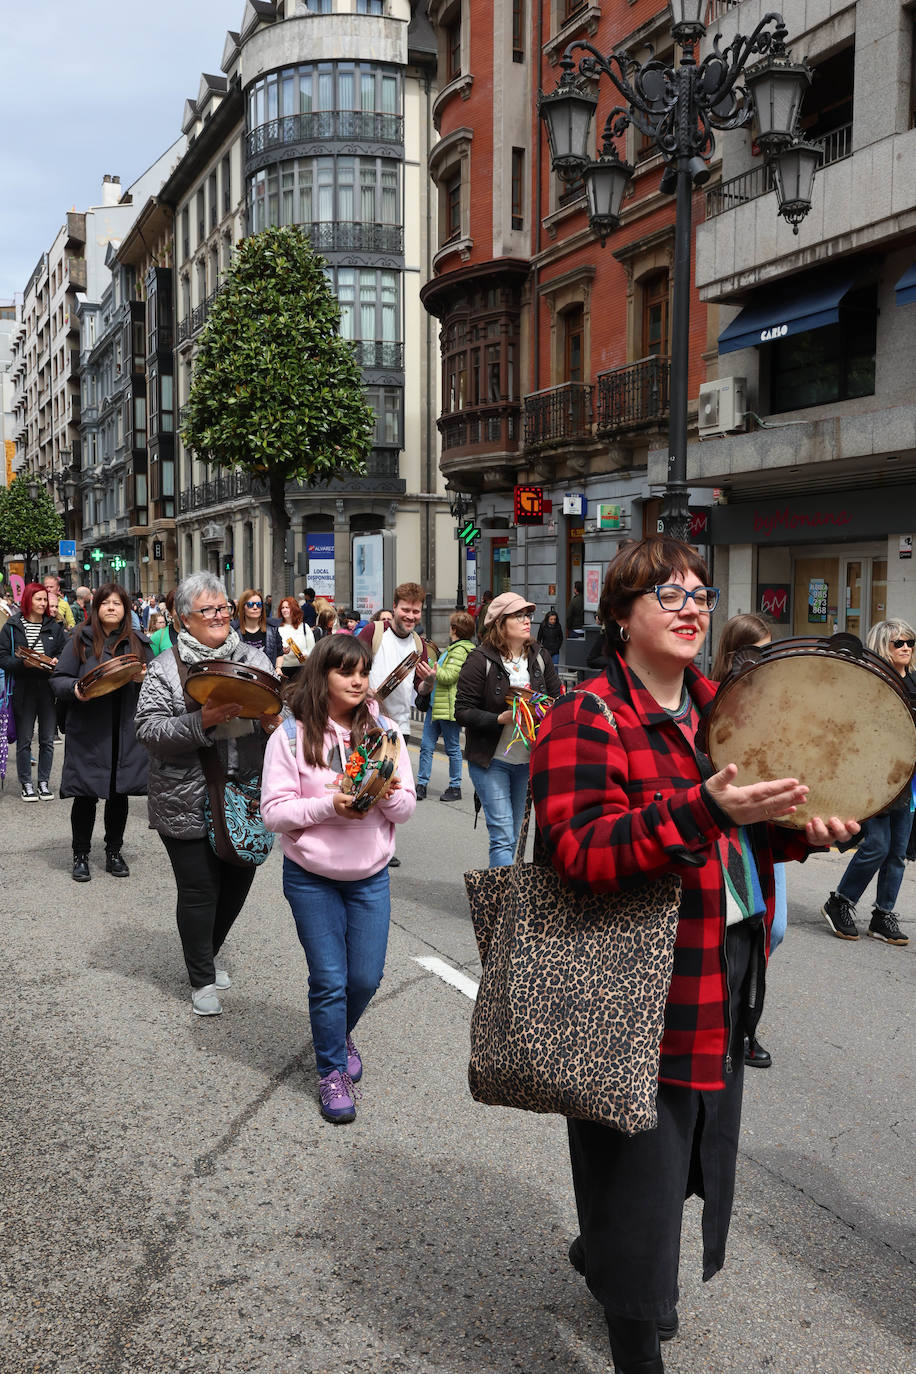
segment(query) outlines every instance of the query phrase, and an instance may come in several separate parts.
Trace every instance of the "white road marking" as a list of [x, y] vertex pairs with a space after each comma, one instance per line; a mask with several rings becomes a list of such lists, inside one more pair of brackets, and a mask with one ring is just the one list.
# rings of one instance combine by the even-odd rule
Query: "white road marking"
[[472, 1001], [476, 1000], [477, 991], [479, 986], [478, 982], [456, 969], [439, 958], [428, 956], [412, 956], [414, 962], [466, 995]]

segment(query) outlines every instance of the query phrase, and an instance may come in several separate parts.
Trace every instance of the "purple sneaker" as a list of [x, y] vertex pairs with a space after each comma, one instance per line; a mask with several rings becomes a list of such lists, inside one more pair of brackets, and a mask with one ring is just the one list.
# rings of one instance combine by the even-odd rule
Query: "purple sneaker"
[[356, 1115], [354, 1102], [350, 1092], [350, 1082], [348, 1077], [335, 1070], [326, 1076], [319, 1079], [320, 1110], [325, 1119], [334, 1124], [345, 1124], [353, 1121]]
[[361, 1078], [363, 1071], [363, 1067], [361, 1059], [352, 1038], [348, 1033], [346, 1040], [347, 1062], [347, 1075], [352, 1083], [357, 1083]]

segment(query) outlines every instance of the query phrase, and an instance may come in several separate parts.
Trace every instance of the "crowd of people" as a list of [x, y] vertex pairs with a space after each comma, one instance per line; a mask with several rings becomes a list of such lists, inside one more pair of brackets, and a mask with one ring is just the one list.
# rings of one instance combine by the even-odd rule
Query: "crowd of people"
[[[97, 802], [104, 802], [105, 871], [118, 879], [130, 876], [122, 851], [129, 797], [146, 794], [150, 827], [160, 836], [175, 879], [177, 925], [196, 1017], [218, 1016], [231, 981], [219, 955], [256, 879], [257, 867], [221, 850], [218, 833], [230, 782], [253, 792], [258, 822], [283, 850], [283, 889], [307, 963], [309, 1010], [321, 1116], [335, 1125], [354, 1121], [364, 1064], [353, 1035], [385, 972], [397, 830], [428, 795], [435, 746], [441, 734], [450, 767], [443, 803], [462, 799], [463, 757], [487, 826], [491, 867], [513, 863], [530, 785], [540, 847], [571, 887], [609, 894], [672, 872], [681, 880], [679, 920], [661, 1044], [656, 1129], [630, 1137], [589, 1121], [569, 1120], [567, 1133], [580, 1229], [568, 1256], [604, 1309], [617, 1374], [660, 1374], [660, 1342], [675, 1333], [682, 1206], [692, 1192], [703, 1197], [704, 1278], [722, 1268], [733, 1195], [745, 1064], [766, 1067], [772, 1060], [756, 1039], [768, 959], [786, 933], [785, 865], [827, 845], [859, 846], [823, 913], [835, 936], [856, 939], [855, 904], [877, 874], [877, 899], [867, 933], [894, 946], [908, 943], [893, 912], [913, 825], [910, 791], [860, 828], [855, 817], [815, 817], [801, 830], [773, 823], [805, 803], [808, 789], [794, 777], [741, 785], [734, 764], [715, 771], [696, 741], [739, 649], [769, 643], [771, 627], [758, 616], [737, 616], [724, 627], [710, 678], [695, 667], [720, 595], [696, 549], [656, 536], [626, 545], [609, 566], [599, 607], [604, 668], [580, 691], [565, 692], [557, 668], [565, 631], [552, 607], [533, 636], [534, 603], [511, 591], [486, 597], [478, 620], [458, 609], [449, 618], [449, 643], [441, 649], [421, 631], [425, 594], [418, 582], [400, 583], [388, 608], [364, 620], [308, 592], [276, 604], [251, 587], [234, 604], [221, 580], [207, 571], [189, 575], [164, 599], [135, 604], [117, 583], [77, 591], [69, 628], [57, 579], [28, 585], [0, 633], [0, 668], [10, 681], [21, 797], [49, 801], [55, 732], [64, 730], [60, 796], [70, 798], [74, 881], [88, 882]], [[908, 624], [887, 621], [873, 627], [868, 641], [916, 699], [910, 668], [916, 635]], [[384, 741], [392, 753], [369, 805], [357, 786]], [[240, 683], [253, 676], [271, 683], [276, 699], [269, 709], [246, 707]], [[188, 685], [218, 664], [233, 685], [199, 700]], [[424, 718], [416, 782], [406, 743], [417, 710]], [[32, 739], [38, 725], [37, 789], [32, 783]], [[565, 633], [576, 633], [581, 606], [572, 606]]]

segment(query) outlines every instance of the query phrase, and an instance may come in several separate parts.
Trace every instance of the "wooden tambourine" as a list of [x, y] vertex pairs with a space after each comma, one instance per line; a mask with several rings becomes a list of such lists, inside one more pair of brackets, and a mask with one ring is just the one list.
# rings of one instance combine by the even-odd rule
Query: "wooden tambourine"
[[367, 731], [364, 743], [368, 750], [368, 764], [360, 780], [348, 787], [344, 783], [344, 790], [354, 797], [353, 810], [362, 813], [367, 812], [382, 798], [395, 771], [399, 757], [400, 741], [397, 731], [392, 729], [386, 730], [377, 727]]
[[736, 786], [793, 776], [809, 788], [809, 799], [792, 814], [774, 819], [780, 825], [800, 829], [813, 817], [865, 820], [883, 810], [907, 788], [916, 764], [916, 722], [900, 677], [881, 657], [864, 648], [855, 635], [839, 634], [827, 639], [808, 637], [783, 639], [765, 647], [738, 650], [731, 673], [724, 680], [697, 740], [717, 771], [732, 762], [738, 767]]
[[21, 660], [25, 666], [31, 669], [37, 669], [51, 673], [56, 665], [53, 659], [39, 651], [21, 646], [15, 650], [15, 656]]
[[202, 705], [212, 699], [217, 706], [236, 702], [241, 706], [240, 717], [247, 719], [258, 719], [265, 714], [279, 714], [282, 705], [280, 684], [271, 674], [245, 664], [216, 659], [198, 663], [189, 669], [185, 689], [190, 697]]
[[375, 690], [375, 697], [379, 700], [384, 700], [398, 685], [404, 681], [416, 666], [421, 656], [419, 651], [413, 650], [408, 654]]
[[86, 700], [92, 700], [117, 691], [129, 682], [137, 679], [144, 666], [141, 658], [136, 655], [128, 653], [113, 658], [99, 665], [84, 676], [79, 682], [80, 696]]

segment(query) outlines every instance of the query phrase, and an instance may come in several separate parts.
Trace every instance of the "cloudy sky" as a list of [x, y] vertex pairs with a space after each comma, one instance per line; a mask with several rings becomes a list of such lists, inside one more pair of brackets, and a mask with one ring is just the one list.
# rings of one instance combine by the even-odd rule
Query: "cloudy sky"
[[49, 248], [68, 211], [99, 204], [103, 174], [118, 174], [125, 189], [179, 137], [185, 98], [196, 98], [201, 71], [218, 73], [227, 29], [239, 29], [245, 0], [108, 0], [37, 0], [27, 5], [0, 0], [0, 28], [3, 34], [0, 64], [0, 302], [22, 291], [41, 253]]

